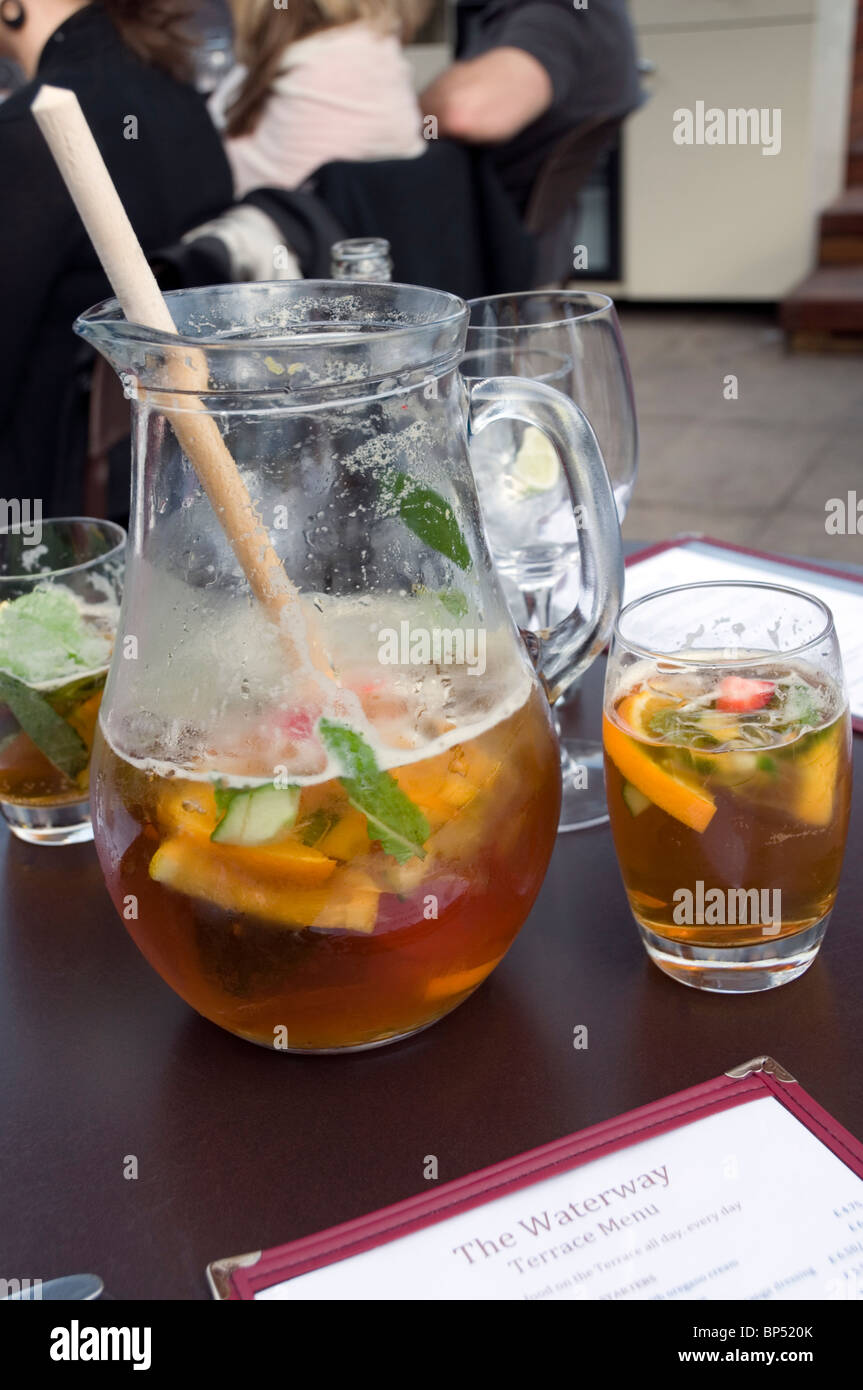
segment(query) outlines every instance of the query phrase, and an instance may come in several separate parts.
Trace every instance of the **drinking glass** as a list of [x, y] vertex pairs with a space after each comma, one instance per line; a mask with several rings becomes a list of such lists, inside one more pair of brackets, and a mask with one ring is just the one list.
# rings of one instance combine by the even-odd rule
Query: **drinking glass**
[[[539, 291], [471, 300], [471, 318], [462, 370], [466, 377], [500, 374], [530, 378], [555, 388], [580, 407], [594, 429], [613, 489], [618, 517], [622, 522], [634, 484], [637, 464], [637, 428], [630, 373], [613, 300], [602, 294], [578, 291]], [[516, 620], [539, 634], [551, 629], [551, 604], [571, 607], [577, 599], [581, 517], [573, 508], [565, 475], [552, 445], [525, 420], [501, 421], [472, 441], [471, 456], [491, 550]], [[560, 708], [568, 693], [562, 690], [554, 712], [561, 744], [563, 791], [559, 831], [567, 831], [605, 822], [607, 815], [602, 777], [601, 741], [566, 737], [561, 731]]]
[[34, 844], [59, 845], [93, 839], [88, 800], [90, 754], [117, 623], [122, 581], [125, 534], [121, 527], [99, 519], [74, 518], [41, 520], [0, 533], [0, 808], [14, 835]]
[[814, 596], [776, 585], [740, 581], [681, 586], [644, 597], [621, 610], [605, 678], [604, 747], [611, 828], [630, 905], [649, 957], [666, 973], [685, 984], [716, 992], [743, 993], [788, 983], [808, 968], [820, 948], [836, 895], [848, 826], [851, 785], [851, 728], [839, 649], [830, 610]]

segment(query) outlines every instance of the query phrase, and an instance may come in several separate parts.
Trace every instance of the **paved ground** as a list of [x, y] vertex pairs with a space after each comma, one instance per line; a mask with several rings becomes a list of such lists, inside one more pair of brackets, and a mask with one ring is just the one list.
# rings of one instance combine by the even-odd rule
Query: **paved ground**
[[[788, 355], [771, 314], [757, 310], [621, 307], [620, 315], [634, 379], [641, 439], [639, 474], [624, 529], [625, 537], [657, 541], [682, 530], [704, 531], [724, 540], [831, 561], [863, 562], [863, 533], [833, 536], [825, 530], [826, 502], [854, 490], [863, 503], [863, 356], [847, 354]], [[738, 400], [724, 399], [724, 379], [732, 373], [738, 380]]]

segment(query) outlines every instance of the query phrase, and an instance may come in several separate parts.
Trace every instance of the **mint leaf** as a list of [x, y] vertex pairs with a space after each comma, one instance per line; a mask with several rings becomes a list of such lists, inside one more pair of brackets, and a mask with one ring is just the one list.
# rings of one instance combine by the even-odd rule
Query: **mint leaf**
[[384, 850], [403, 864], [413, 857], [425, 858], [423, 845], [430, 833], [430, 827], [422, 812], [401, 789], [390, 774], [379, 769], [373, 750], [360, 734], [347, 727], [322, 718], [319, 723], [319, 733], [327, 749], [339, 762], [343, 773], [340, 780], [353, 806], [366, 816], [369, 839], [380, 842]]
[[469, 609], [468, 599], [460, 589], [443, 589], [437, 592], [437, 598], [446, 610], [457, 619], [467, 616]]
[[242, 789], [236, 788], [232, 788], [217, 784], [213, 789], [216, 806], [219, 811], [225, 813], [229, 807], [234, 798], [239, 794]]
[[718, 740], [699, 726], [697, 718], [683, 713], [674, 707], [661, 709], [653, 713], [647, 721], [647, 729], [651, 736], [658, 739], [668, 739], [695, 749], [707, 749], [718, 746]]
[[399, 514], [407, 527], [421, 540], [464, 570], [470, 569], [471, 563], [470, 553], [460, 530], [452, 507], [439, 493], [416, 483], [404, 473], [398, 473], [391, 492], [398, 505]]
[[820, 716], [814, 695], [810, 687], [802, 682], [796, 682], [788, 687], [781, 713], [783, 725], [817, 726], [820, 721]]
[[314, 847], [334, 826], [337, 822], [338, 818], [334, 812], [319, 808], [306, 819], [299, 823], [297, 828], [303, 844], [309, 847]]
[[6, 672], [0, 671], [0, 701], [8, 706], [23, 731], [50, 762], [72, 781], [87, 767], [89, 756], [87, 745], [76, 731], [53, 709], [44, 696]]

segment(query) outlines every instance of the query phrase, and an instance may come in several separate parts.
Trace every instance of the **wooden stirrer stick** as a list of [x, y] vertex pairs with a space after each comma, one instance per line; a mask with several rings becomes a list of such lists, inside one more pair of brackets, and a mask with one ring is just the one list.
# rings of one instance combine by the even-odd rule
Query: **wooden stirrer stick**
[[[305, 621], [299, 593], [284, 570], [216, 423], [195, 391], [207, 391], [208, 369], [204, 351], [184, 349], [168, 360], [169, 387], [184, 394], [175, 397], [177, 408], [165, 412], [208, 497], [255, 595], [281, 629], [293, 668], [308, 664], [285, 617], [294, 612]], [[177, 333], [170, 311], [154, 277], [74, 92], [46, 85], [41, 88], [31, 107], [127, 320], [169, 334]]]

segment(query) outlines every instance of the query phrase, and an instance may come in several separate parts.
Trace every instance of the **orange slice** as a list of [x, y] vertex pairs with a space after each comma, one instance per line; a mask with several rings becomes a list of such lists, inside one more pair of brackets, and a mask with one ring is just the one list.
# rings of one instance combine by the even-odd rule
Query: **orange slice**
[[644, 892], [637, 890], [629, 889], [629, 896], [640, 906], [646, 908], [657, 908], [661, 909], [667, 906], [667, 902], [654, 897]]
[[318, 928], [332, 928], [369, 934], [375, 929], [380, 891], [370, 876], [361, 869], [346, 866], [336, 871], [328, 885], [325, 905], [314, 919], [313, 925]]
[[457, 972], [430, 980], [426, 988], [425, 997], [429, 999], [440, 999], [459, 994], [480, 984], [492, 971], [501, 957], [496, 960], [470, 970]]
[[149, 872], [152, 879], [190, 897], [204, 900], [231, 912], [247, 914], [289, 929], [300, 930], [311, 924], [326, 908], [328, 897], [327, 888], [304, 888], [289, 883], [262, 880], [255, 870], [232, 861], [227, 847], [216, 847], [193, 840], [177, 837], [163, 842], [150, 861]]
[[251, 847], [220, 845], [210, 847], [229, 857], [225, 860], [262, 877], [279, 880], [287, 878], [296, 883], [311, 887], [324, 883], [329, 879], [336, 867], [336, 860], [324, 854], [318, 849], [307, 846], [297, 840], [288, 839], [268, 846]]
[[173, 834], [189, 835], [207, 841], [219, 818], [213, 787], [210, 783], [187, 781], [179, 784], [170, 784], [160, 796], [158, 804], [158, 819], [162, 826]]
[[674, 708], [679, 702], [658, 694], [648, 689], [639, 689], [622, 698], [616, 710], [621, 719], [639, 736], [651, 738], [648, 728], [648, 721], [652, 715], [662, 709]]
[[368, 851], [370, 847], [370, 840], [368, 835], [366, 817], [354, 807], [348, 806], [339, 816], [337, 821], [318, 843], [316, 847], [322, 854], [342, 860], [349, 860]]
[[[682, 702], [647, 689], [639, 689], [623, 698], [617, 707], [617, 713], [638, 737], [660, 742], [650, 731], [649, 724], [652, 716], [663, 710], [679, 708]], [[698, 721], [699, 728], [722, 744], [738, 737], [739, 731], [733, 719], [726, 713], [705, 709], [699, 714]]]
[[210, 836], [219, 818], [212, 784], [187, 782], [178, 786], [172, 786], [159, 802], [158, 819], [174, 838], [204, 847], [213, 862], [223, 864], [229, 872], [233, 868], [271, 879], [289, 879], [303, 886], [314, 887], [326, 881], [336, 868], [336, 860], [316, 848], [310, 847], [295, 839], [288, 839], [265, 846], [245, 846], [211, 843]]
[[67, 721], [79, 734], [90, 748], [92, 746], [96, 724], [102, 697], [101, 689], [76, 708], [74, 712], [67, 717]]
[[603, 719], [605, 750], [624, 778], [652, 802], [677, 820], [700, 833], [704, 832], [715, 814], [716, 808], [715, 802], [707, 793], [681, 781], [658, 763], [653, 758], [606, 715]]

